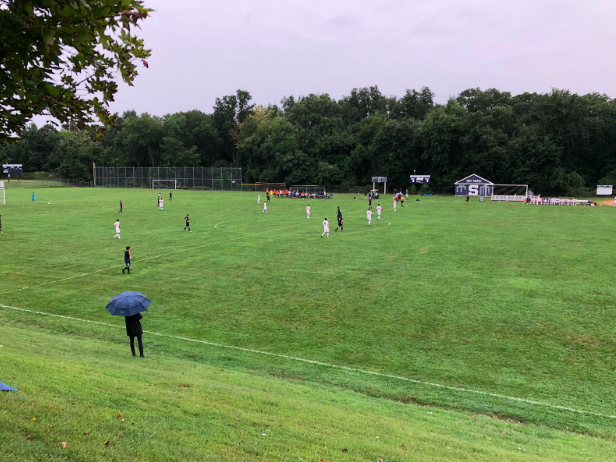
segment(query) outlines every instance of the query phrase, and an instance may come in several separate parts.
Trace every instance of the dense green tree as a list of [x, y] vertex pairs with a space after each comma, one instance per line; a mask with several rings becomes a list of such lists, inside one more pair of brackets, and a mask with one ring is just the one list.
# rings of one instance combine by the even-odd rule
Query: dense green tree
[[324, 184], [329, 187], [367, 185], [373, 175], [388, 175], [391, 187], [408, 188], [408, 175], [415, 172], [432, 176], [431, 190], [452, 193], [455, 181], [474, 172], [497, 183], [522, 183], [543, 194], [579, 194], [581, 188], [602, 184], [616, 184], [616, 102], [605, 95], [596, 94], [580, 95], [556, 89], [547, 94], [527, 93], [514, 96], [494, 89], [469, 89], [442, 105], [435, 105], [430, 89], [410, 90], [401, 98], [382, 95], [377, 87], [356, 89], [338, 101], [325, 94], [283, 98], [280, 106], [252, 106], [249, 93], [242, 91], [218, 99], [211, 115], [196, 110], [157, 117], [128, 111], [116, 118], [116, 123], [107, 127], [105, 139], [97, 141], [91, 131], [80, 130], [72, 123], [60, 132], [49, 125], [41, 128], [31, 125], [24, 129], [20, 144], [0, 146], [0, 161], [24, 163], [26, 171], [46, 170], [81, 179], [89, 175], [91, 164], [123, 166], [237, 166], [242, 168], [244, 181], [284, 182], [288, 184]]
[[112, 124], [113, 118], [105, 106], [113, 100], [118, 88], [116, 75], [130, 85], [137, 74], [136, 60], [145, 60], [151, 54], [133, 32], [139, 21], [145, 19], [150, 11], [137, 0], [91, 0], [87, 1], [59, 0], [0, 0], [0, 143], [19, 137], [33, 116], [39, 114], [49, 114], [62, 123], [72, 122], [76, 128], [83, 128], [95, 121], [94, 116], [105, 124]]

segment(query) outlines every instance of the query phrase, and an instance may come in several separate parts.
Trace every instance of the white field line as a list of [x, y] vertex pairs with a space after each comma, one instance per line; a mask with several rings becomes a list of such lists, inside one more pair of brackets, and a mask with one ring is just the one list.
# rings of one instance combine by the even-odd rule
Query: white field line
[[[209, 242], [202, 245], [181, 249], [167, 253], [134, 260], [134, 263], [168, 256], [179, 253], [206, 247], [209, 246], [216, 245], [241, 239], [257, 235], [267, 234], [282, 229], [296, 226], [298, 224], [275, 229], [274, 231], [269, 231], [258, 233], [247, 234], [242, 236], [215, 242]], [[89, 272], [76, 275], [69, 277], [43, 283], [32, 286], [26, 286], [8, 291], [4, 292], [0, 292], [0, 295], [8, 294], [30, 289], [32, 289], [65, 281], [86, 276], [92, 275], [97, 273], [114, 269], [118, 269], [119, 265], [100, 269]]]
[[[401, 376], [382, 373], [349, 367], [281, 354], [206, 341], [204, 340], [194, 339], [149, 331], [144, 330], [144, 333], [191, 342], [203, 344], [216, 347], [282, 358], [293, 361], [303, 362], [320, 366], [348, 371], [358, 373], [399, 380], [415, 384], [427, 386], [502, 399], [538, 406], [567, 411], [574, 413], [589, 415], [605, 418], [616, 419], [616, 415], [604, 414], [588, 411], [521, 398], [514, 397], [488, 392], [423, 381]], [[102, 322], [55, 314], [37, 311], [0, 304], [0, 308], [8, 309], [59, 318], [118, 328], [124, 328], [124, 326]]]

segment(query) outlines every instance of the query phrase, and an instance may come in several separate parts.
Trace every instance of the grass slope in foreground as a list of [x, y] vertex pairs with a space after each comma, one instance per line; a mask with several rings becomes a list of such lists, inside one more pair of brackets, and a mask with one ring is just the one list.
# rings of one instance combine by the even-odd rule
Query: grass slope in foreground
[[314, 383], [303, 383], [237, 372], [201, 364], [169, 355], [143, 359], [127, 357], [125, 345], [103, 345], [98, 341], [60, 334], [51, 334], [19, 326], [3, 326], [0, 354], [2, 374], [23, 385], [20, 391], [0, 394], [0, 460], [150, 460], [154, 461], [185, 460], [390, 461], [506, 460], [511, 461], [553, 461], [612, 460], [616, 445], [613, 441], [525, 424], [506, 422], [479, 415], [397, 403]]
[[[9, 188], [3, 216], [0, 304], [119, 325], [117, 332], [79, 321], [35, 316], [1, 308], [6, 324], [22, 321], [26, 326], [98, 339], [103, 345], [121, 336], [121, 319], [112, 319], [103, 308], [112, 295], [127, 290], [141, 290], [153, 300], [150, 315], [143, 322], [148, 331], [303, 358], [374, 372], [547, 403], [607, 415], [616, 414], [613, 372], [616, 368], [615, 288], [612, 272], [616, 241], [610, 238], [616, 213], [612, 207], [542, 207], [508, 203], [464, 203], [460, 198], [440, 197], [410, 201], [393, 214], [390, 197], [383, 197], [384, 219], [368, 228], [365, 218], [366, 201], [342, 194], [333, 200], [310, 201], [313, 219], [306, 221], [304, 200], [272, 199], [268, 216], [262, 214], [254, 193], [176, 191], [172, 202], [166, 201], [164, 212], [157, 211], [155, 191], [89, 189], [38, 189], [38, 204], [30, 204], [30, 191]], [[198, 363], [219, 364], [225, 351], [225, 369], [289, 377], [330, 384], [376, 396], [498, 415], [559, 428], [613, 436], [614, 419], [384, 377], [296, 362], [283, 358], [227, 350], [146, 334], [146, 350], [153, 359], [169, 351]], [[345, 230], [320, 239], [323, 217], [334, 223], [338, 204], [344, 212]], [[121, 275], [123, 247], [131, 244], [135, 260], [131, 277]], [[122, 241], [112, 239], [119, 200], [123, 200]], [[184, 214], [190, 213], [193, 233], [182, 232]]]

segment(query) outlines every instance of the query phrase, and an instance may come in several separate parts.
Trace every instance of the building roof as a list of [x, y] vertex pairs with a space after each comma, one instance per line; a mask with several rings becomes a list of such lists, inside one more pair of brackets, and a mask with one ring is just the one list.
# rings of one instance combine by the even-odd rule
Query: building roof
[[493, 185], [495, 184], [488, 180], [475, 174], [472, 174], [456, 182], [455, 185], [462, 184], [478, 184]]

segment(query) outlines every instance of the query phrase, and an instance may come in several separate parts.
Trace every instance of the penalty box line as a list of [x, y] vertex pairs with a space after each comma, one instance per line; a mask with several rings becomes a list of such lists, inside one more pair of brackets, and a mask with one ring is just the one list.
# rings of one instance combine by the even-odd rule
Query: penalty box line
[[[262, 233], [258, 233], [248, 234], [230, 239], [214, 242], [209, 242], [202, 245], [178, 250], [164, 254], [147, 257], [136, 260], [133, 261], [136, 263], [168, 256], [188, 251], [225, 243], [258, 235], [270, 233], [272, 231], [267, 231]], [[32, 286], [24, 287], [4, 292], [0, 292], [0, 295], [9, 294], [25, 290], [40, 288], [40, 287], [70, 280], [77, 278], [83, 277], [118, 268], [118, 264], [114, 266], [100, 269], [90, 272], [80, 274], [69, 277], [43, 283]], [[277, 228], [276, 230], [292, 227], [298, 225], [292, 225], [287, 227]]]
[[[588, 411], [532, 400], [483, 391], [418, 380], [406, 377], [360, 369], [352, 367], [333, 364], [304, 358], [258, 350], [196, 339], [144, 330], [145, 333], [162, 337], [202, 344], [215, 347], [286, 359], [335, 369], [392, 379], [420, 385], [465, 393], [503, 399], [516, 402], [587, 415], [611, 419], [616, 419], [616, 415], [605, 414]], [[0, 308], [65, 319], [123, 329], [125, 327], [108, 323], [37, 311], [0, 304]]]

